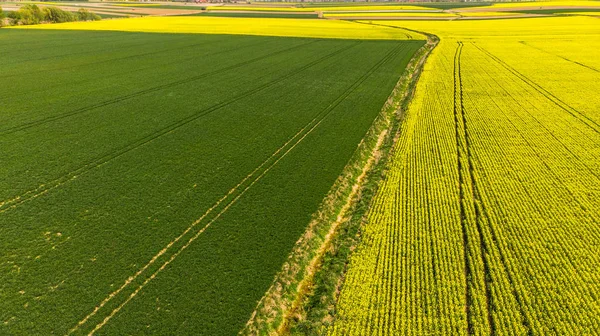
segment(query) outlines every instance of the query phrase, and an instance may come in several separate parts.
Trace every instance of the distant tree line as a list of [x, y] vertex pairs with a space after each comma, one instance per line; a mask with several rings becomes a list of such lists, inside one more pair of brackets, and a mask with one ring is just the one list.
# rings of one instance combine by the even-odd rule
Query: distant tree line
[[0, 23], [3, 22], [9, 25], [31, 25], [43, 23], [58, 23], [78, 21], [94, 21], [99, 20], [102, 18], [96, 14], [91, 12], [84, 8], [80, 8], [76, 13], [68, 12], [56, 7], [45, 7], [41, 8], [34, 4], [28, 4], [21, 7], [19, 10], [11, 12], [7, 15], [7, 21], [0, 7]]

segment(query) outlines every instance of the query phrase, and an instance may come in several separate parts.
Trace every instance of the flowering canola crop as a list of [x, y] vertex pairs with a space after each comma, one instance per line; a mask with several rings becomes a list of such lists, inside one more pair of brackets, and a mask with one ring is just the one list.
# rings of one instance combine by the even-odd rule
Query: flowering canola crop
[[435, 33], [442, 39], [427, 62], [402, 126], [386, 176], [373, 202], [361, 242], [352, 256], [338, 303], [336, 321], [329, 330], [330, 335], [393, 335], [397, 334], [432, 335], [500, 334], [513, 335], [592, 335], [600, 330], [600, 167], [600, 29], [596, 19], [586, 17], [448, 22], [388, 22], [384, 23]]

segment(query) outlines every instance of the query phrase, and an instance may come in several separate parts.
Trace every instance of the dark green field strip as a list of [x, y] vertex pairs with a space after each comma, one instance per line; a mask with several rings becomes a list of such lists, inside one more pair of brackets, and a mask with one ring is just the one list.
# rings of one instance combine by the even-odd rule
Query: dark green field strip
[[[185, 231], [222, 197], [228, 195], [204, 221], [214, 219], [221, 210], [228, 210], [175, 259], [105, 326], [100, 332], [123, 334], [144, 332], [171, 333], [175, 330], [209, 334], [231, 334], [241, 327], [295, 241], [384, 102], [408, 57], [422, 42], [380, 42], [324, 41], [309, 43], [280, 38], [265, 38], [265, 44], [275, 41], [281, 46], [304, 45], [293, 52], [265, 59], [264, 64], [227, 71], [212, 79], [193, 84], [198, 95], [179, 89], [164, 88], [121, 108], [117, 105], [103, 108], [103, 113], [82, 114], [42, 128], [14, 133], [9, 137], [36, 147], [23, 156], [38, 156], [24, 166], [55, 166], [47, 171], [57, 173], [60, 161], [72, 156], [73, 168], [98, 155], [80, 152], [112, 153], [120, 147], [109, 143], [128, 145], [146, 135], [166, 130], [178, 120], [183, 123], [150, 141], [106, 162], [24, 204], [0, 214], [3, 254], [0, 260], [2, 317], [1, 333], [24, 334], [64, 333], [92, 312], [111, 293], [147, 264], [157, 253]], [[169, 250], [91, 318], [77, 332], [89, 331], [124, 301], [125, 297], [176, 252]], [[143, 304], [157, 290], [172, 306], [160, 310]], [[194, 114], [221, 102], [229, 102], [203, 118], [192, 119]], [[201, 228], [197, 227], [171, 246], [179, 249], [187, 238]], [[176, 285], [161, 285], [178, 272]], [[197, 260], [181, 270], [183, 257]], [[216, 261], [219, 265], [203, 266]]]
[[[339, 96], [335, 101], [330, 104], [280, 148], [251, 174], [248, 179], [244, 180], [232, 195], [236, 195], [225, 201], [221, 209], [214, 211], [215, 215], [206, 217], [202, 216], [203, 221], [199, 221], [198, 229], [190, 231], [188, 237], [182, 236], [181, 243], [172, 247], [173, 252], [170, 252], [170, 257], [164, 261], [159, 261], [154, 268], [149, 268], [146, 275], [143, 274], [132, 282], [129, 290], [126, 289], [121, 292], [113, 292], [110, 296], [120, 294], [122, 298], [113, 298], [108, 306], [108, 317], [112, 317], [122, 309], [126, 304], [130, 302], [131, 295], [135, 295], [140, 291], [159, 273], [171, 262], [177, 257], [197, 239], [210, 225], [214, 223], [253, 186], [263, 178], [276, 165], [287, 155], [293, 150], [333, 112], [351, 93], [371, 75], [374, 70], [380, 67], [381, 62], [363, 75]], [[94, 330], [102, 327], [107, 320], [103, 313], [98, 316], [86, 321]]]

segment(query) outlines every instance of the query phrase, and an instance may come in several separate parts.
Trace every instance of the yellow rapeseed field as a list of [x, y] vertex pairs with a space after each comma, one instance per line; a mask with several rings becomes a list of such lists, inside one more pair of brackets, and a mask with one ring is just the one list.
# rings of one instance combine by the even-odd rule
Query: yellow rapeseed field
[[427, 62], [412, 102], [406, 114], [387, 174], [373, 202], [359, 245], [352, 256], [336, 309], [338, 313], [329, 335], [595, 335], [600, 329], [600, 154], [600, 27], [596, 18], [584, 17], [437, 22], [391, 21], [384, 23], [435, 33], [442, 39]]
[[410, 39], [425, 39], [422, 35], [405, 30], [387, 27], [366, 25], [347, 21], [308, 19], [245, 18], [191, 17], [144, 17], [118, 20], [106, 20], [90, 22], [73, 22], [67, 23], [9, 27], [15, 29], [46, 29], [118, 31], [166, 33], [193, 33], [216, 34], [254, 35], [323, 38], [362, 39], [395, 39], [399, 40]]

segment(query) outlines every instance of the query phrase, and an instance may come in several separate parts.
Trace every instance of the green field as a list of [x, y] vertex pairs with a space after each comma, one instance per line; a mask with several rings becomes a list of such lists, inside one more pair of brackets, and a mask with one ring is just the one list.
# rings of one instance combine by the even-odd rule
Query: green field
[[0, 90], [0, 135], [2, 163], [0, 167], [0, 229], [1, 235], [0, 276], [0, 334], [87, 334], [97, 329], [100, 334], [181, 334], [232, 335], [242, 328], [299, 237], [384, 104], [407, 62], [424, 41], [369, 41], [218, 35], [1, 29], [0, 76], [6, 84]]

